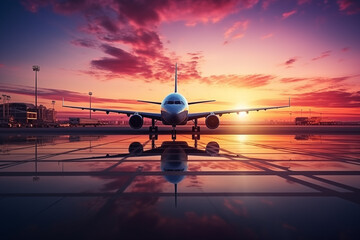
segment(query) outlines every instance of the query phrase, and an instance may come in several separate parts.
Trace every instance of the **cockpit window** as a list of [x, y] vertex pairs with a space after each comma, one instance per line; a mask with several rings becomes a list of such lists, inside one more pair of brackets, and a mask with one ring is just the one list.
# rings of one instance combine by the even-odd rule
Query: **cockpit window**
[[180, 105], [180, 104], [184, 105], [184, 102], [182, 101], [177, 100], [175, 101], [166, 101], [166, 104], [175, 104]]

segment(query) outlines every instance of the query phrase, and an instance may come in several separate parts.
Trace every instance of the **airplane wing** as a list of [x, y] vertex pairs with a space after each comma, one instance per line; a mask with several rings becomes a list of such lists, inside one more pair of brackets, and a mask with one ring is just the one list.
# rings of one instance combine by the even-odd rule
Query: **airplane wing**
[[257, 108], [246, 108], [242, 109], [226, 110], [209, 112], [193, 113], [188, 115], [188, 120], [191, 120], [199, 118], [206, 117], [211, 114], [218, 115], [220, 116], [224, 114], [236, 113], [243, 112], [258, 111], [264, 110], [265, 111], [269, 109], [276, 109], [290, 107], [290, 97], [289, 99], [289, 104], [284, 106], [265, 107]]
[[114, 109], [94, 108], [85, 107], [77, 106], [72, 106], [64, 105], [64, 98], [62, 106], [64, 107], [77, 109], [86, 110], [91, 110], [94, 112], [99, 111], [106, 112], [107, 114], [111, 112], [121, 114], [127, 114], [128, 116], [132, 115], [136, 113], [142, 116], [143, 117], [152, 119], [161, 120], [161, 115], [162, 114], [158, 113], [140, 112], [136, 111], [120, 110]]

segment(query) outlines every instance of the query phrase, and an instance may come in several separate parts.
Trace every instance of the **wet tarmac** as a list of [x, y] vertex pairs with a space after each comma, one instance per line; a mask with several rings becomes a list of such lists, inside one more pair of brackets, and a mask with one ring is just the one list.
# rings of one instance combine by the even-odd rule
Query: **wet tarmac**
[[314, 134], [282, 135], [201, 135], [178, 134], [176, 141], [171, 141], [171, 136], [164, 134], [150, 139], [148, 135], [79, 135], [75, 134], [39, 135], [6, 134], [0, 138], [0, 239], [195, 239], [360, 239], [360, 135], [318, 135]]

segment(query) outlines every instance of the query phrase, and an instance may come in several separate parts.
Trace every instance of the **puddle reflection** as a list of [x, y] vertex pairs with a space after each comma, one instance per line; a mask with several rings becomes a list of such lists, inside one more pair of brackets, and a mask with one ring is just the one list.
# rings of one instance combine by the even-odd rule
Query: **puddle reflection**
[[159, 135], [157, 139], [146, 136], [108, 135], [94, 136], [61, 135], [57, 136], [0, 136], [0, 201], [1, 219], [0, 230], [2, 238], [52, 238], [74, 238], [103, 239], [149, 237], [161, 239], [166, 238], [178, 239], [198, 237], [217, 240], [219, 233], [224, 239], [243, 238], [335, 238], [341, 237], [355, 239], [360, 235], [360, 220], [360, 161], [359, 140], [357, 136], [269, 135], [204, 135], [199, 139], [180, 134], [177, 141], [168, 141], [168, 135]]

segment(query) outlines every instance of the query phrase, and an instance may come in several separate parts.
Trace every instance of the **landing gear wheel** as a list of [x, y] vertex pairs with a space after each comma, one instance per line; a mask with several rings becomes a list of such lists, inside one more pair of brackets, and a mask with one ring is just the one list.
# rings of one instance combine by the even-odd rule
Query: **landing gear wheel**
[[194, 126], [192, 128], [192, 132], [198, 132], [199, 134], [200, 130], [200, 126], [197, 125], [197, 119], [195, 119], [194, 122]]
[[176, 140], [176, 130], [172, 130], [172, 140]]
[[155, 133], [155, 134], [150, 133], [149, 136], [149, 140], [158, 140], [158, 134]]
[[192, 140], [200, 140], [200, 134], [192, 134]]

